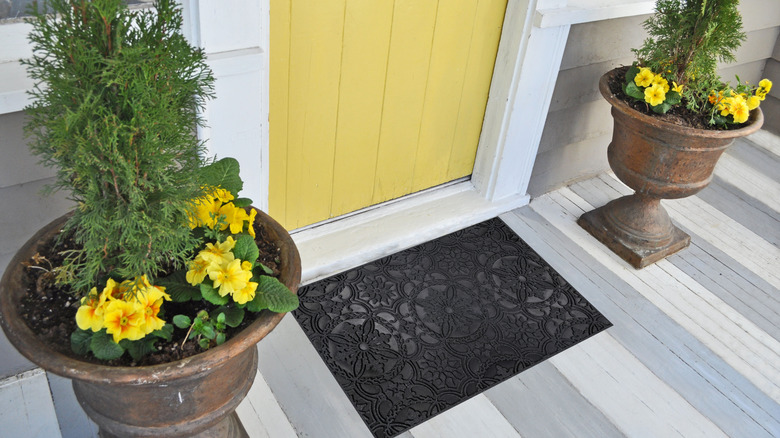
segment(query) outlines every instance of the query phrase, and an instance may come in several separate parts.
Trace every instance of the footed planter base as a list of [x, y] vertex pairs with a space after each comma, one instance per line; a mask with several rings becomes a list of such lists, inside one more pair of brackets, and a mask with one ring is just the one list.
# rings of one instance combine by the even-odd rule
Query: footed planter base
[[673, 225], [666, 211], [660, 204], [660, 200], [633, 194], [613, 201], [601, 207], [584, 214], [578, 219], [577, 223], [607, 247], [634, 267], [639, 269], [656, 262], [689, 246], [691, 237], [679, 228]]

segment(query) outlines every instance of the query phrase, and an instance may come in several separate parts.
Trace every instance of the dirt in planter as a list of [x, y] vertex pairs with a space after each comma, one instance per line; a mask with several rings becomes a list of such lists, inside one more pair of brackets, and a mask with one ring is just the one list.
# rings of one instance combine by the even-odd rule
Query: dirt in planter
[[[176, 361], [203, 352], [196, 339], [189, 339], [182, 345], [188, 330], [175, 327], [171, 341], [160, 339], [156, 344], [157, 350], [146, 355], [137, 362], [127, 353], [118, 359], [110, 361], [99, 360], [91, 355], [87, 356], [76, 355], [71, 349], [70, 335], [77, 329], [75, 317], [79, 304], [79, 299], [74, 296], [69, 288], [54, 284], [53, 279], [46, 272], [52, 268], [61, 265], [63, 258], [60, 253], [75, 246], [71, 239], [64, 239], [58, 245], [55, 237], [45, 247], [48, 251], [40, 253], [36, 259], [30, 261], [24, 280], [27, 293], [21, 303], [21, 315], [27, 324], [38, 337], [52, 349], [66, 355], [83, 361], [112, 366], [147, 366]], [[260, 254], [258, 261], [272, 270], [275, 277], [279, 277], [280, 248], [273, 242], [268, 240], [263, 226], [256, 223], [254, 226]], [[167, 302], [162, 306], [165, 313], [164, 319], [169, 323], [174, 315], [183, 314], [193, 318], [201, 309], [210, 312], [218, 307], [210, 303], [201, 301], [180, 303]], [[235, 328], [227, 327], [226, 336], [228, 340], [256, 320], [260, 313], [246, 312], [243, 323]]]
[[676, 105], [664, 114], [658, 114], [652, 111], [649, 104], [645, 102], [641, 102], [626, 95], [623, 91], [623, 85], [625, 82], [625, 75], [630, 66], [625, 66], [615, 69], [613, 74], [608, 79], [608, 84], [611, 92], [619, 99], [623, 101], [633, 109], [642, 113], [676, 125], [699, 129], [712, 130], [721, 130], [736, 129], [744, 125], [734, 125], [730, 128], [726, 126], [709, 124], [709, 116], [691, 111], [686, 107], [686, 103], [684, 99], [680, 105]]

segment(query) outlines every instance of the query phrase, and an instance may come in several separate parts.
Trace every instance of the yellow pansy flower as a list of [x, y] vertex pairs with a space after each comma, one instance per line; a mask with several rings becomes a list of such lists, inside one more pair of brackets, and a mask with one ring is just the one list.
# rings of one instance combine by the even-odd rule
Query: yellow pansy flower
[[756, 108], [760, 105], [761, 99], [757, 96], [751, 96], [747, 98], [747, 103], [749, 110], [752, 110]]
[[743, 99], [735, 99], [730, 108], [730, 112], [734, 119], [734, 123], [743, 123], [748, 120], [749, 114], [749, 107], [747, 102]]
[[213, 270], [208, 274], [213, 283], [214, 289], [219, 288], [218, 292], [220, 296], [225, 296], [241, 290], [246, 287], [252, 275], [251, 271], [243, 270], [241, 264], [241, 260], [236, 259], [217, 270]]
[[679, 85], [675, 82], [673, 80], [673, 85], [672, 90], [678, 93], [681, 93], [683, 89], [683, 85]]
[[645, 89], [644, 95], [646, 102], [653, 106], [659, 105], [664, 102], [666, 96], [662, 86], [658, 84], [653, 84], [653, 85]]
[[650, 69], [642, 67], [637, 74], [634, 79], [636, 85], [643, 87], [649, 87], [652, 83], [655, 76], [653, 72]]

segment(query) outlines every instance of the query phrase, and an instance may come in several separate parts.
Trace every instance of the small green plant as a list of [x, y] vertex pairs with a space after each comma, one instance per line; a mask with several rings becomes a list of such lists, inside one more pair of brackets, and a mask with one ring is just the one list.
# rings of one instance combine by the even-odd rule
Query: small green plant
[[741, 82], [737, 76], [737, 84], [734, 88], [722, 81], [717, 73], [717, 62], [734, 62], [734, 52], [745, 38], [742, 28], [742, 20], [737, 8], [738, 0], [657, 0], [655, 13], [643, 23], [649, 35], [641, 48], [632, 50], [640, 61], [628, 69], [623, 87], [624, 93], [633, 99], [646, 103], [653, 112], [662, 114], [679, 105], [683, 105], [691, 112], [704, 115], [710, 125], [725, 126], [747, 122], [750, 112], [757, 108], [773, 85], [768, 79], [762, 80], [757, 87]]
[[202, 122], [197, 111], [213, 93], [213, 77], [202, 50], [190, 46], [181, 33], [182, 16], [172, 0], [159, 0], [154, 10], [129, 10], [125, 2], [114, 0], [48, 0], [30, 7], [32, 29], [29, 38], [34, 47], [33, 57], [22, 61], [37, 84], [31, 93], [34, 102], [25, 109], [30, 118], [26, 128], [33, 150], [45, 164], [57, 168], [57, 178], [51, 189], [66, 191], [78, 207], [66, 226], [64, 235], [72, 235], [79, 248], [68, 252], [63, 268], [67, 271], [66, 282], [82, 296], [110, 273], [123, 279], [144, 275], [151, 279], [169, 264], [182, 266], [199, 242], [186, 225], [192, 199], [201, 195], [201, 184], [197, 171], [204, 163], [202, 142], [197, 139], [194, 128]]
[[62, 265], [53, 267], [46, 259], [33, 260], [29, 268], [43, 271], [80, 298], [71, 344], [74, 352], [112, 361], [127, 352], [136, 360], [157, 348], [157, 342], [173, 340], [174, 328], [165, 319], [164, 302], [195, 301], [214, 311], [174, 316], [177, 327], [185, 324], [203, 349], [225, 342], [225, 327], [238, 327], [247, 313], [267, 309], [279, 313], [293, 310], [298, 304], [297, 297], [260, 262], [254, 227], [257, 210], [249, 208], [252, 200], [237, 197], [243, 186], [236, 159], [207, 160], [195, 129], [202, 121], [197, 112], [213, 94], [214, 79], [202, 50], [191, 46], [181, 33], [182, 15], [174, 0], [157, 0], [154, 9], [129, 10], [125, 1], [116, 0], [48, 0], [31, 6], [33, 57], [23, 61], [35, 82], [26, 130], [34, 153], [58, 172], [52, 190], [66, 190], [77, 205], [61, 236], [73, 238]]
[[[203, 310], [197, 313], [196, 317], [192, 321], [187, 315], [178, 315], [174, 316], [173, 321], [174, 325], [179, 328], [188, 330], [181, 348], [183, 348], [187, 339], [197, 339], [198, 344], [203, 350], [207, 349], [213, 345], [220, 345], [226, 341], [225, 329], [229, 326], [234, 327], [238, 326], [243, 318], [243, 310], [240, 309], [241, 316], [228, 321], [224, 310], [218, 309], [210, 315], [207, 311]], [[216, 317], [212, 316], [216, 312]]]

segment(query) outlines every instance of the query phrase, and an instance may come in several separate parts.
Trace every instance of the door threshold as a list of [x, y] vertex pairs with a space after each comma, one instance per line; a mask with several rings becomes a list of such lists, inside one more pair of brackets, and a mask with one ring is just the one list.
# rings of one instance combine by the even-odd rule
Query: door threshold
[[302, 262], [302, 284], [307, 284], [366, 263], [475, 224], [528, 204], [529, 195], [518, 195], [491, 202], [480, 195], [469, 180], [441, 187], [357, 213], [353, 215], [292, 232], [291, 235], [299, 250]]

